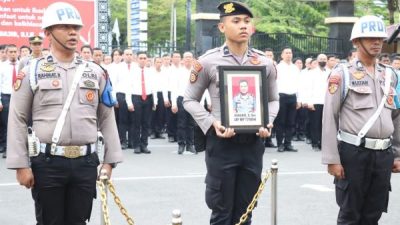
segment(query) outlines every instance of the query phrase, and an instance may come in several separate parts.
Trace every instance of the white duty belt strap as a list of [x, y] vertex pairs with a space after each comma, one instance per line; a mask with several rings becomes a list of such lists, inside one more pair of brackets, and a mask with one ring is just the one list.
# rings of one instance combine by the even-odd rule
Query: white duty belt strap
[[56, 146], [59, 140], [65, 121], [66, 116], [69, 110], [73, 97], [78, 85], [79, 81], [81, 78], [83, 74], [85, 66], [85, 64], [80, 64], [82, 65], [79, 65], [74, 76], [74, 79], [65, 103], [63, 107], [62, 111], [57, 121], [55, 129], [52, 137], [51, 154], [55, 155], [54, 154], [56, 150]]
[[375, 112], [365, 124], [357, 135], [359, 138], [363, 138], [372, 126], [379, 116], [383, 108], [388, 96], [390, 90], [390, 86], [392, 74], [392, 72], [390, 68], [386, 68], [385, 73], [385, 78], [384, 95], [379, 105], [377, 110]]

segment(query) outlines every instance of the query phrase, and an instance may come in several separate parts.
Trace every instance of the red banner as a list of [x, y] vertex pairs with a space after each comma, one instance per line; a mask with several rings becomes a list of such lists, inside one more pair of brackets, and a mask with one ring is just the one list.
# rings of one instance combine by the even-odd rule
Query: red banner
[[[43, 30], [41, 28], [42, 16], [47, 6], [60, 0], [0, 0], [0, 44], [15, 44], [19, 47], [23, 45], [29, 45], [29, 37], [36, 35], [44, 36]], [[80, 13], [84, 25], [80, 33], [81, 44], [90, 44], [93, 48], [95, 44], [95, 0], [62, 0], [71, 4], [77, 8]], [[44, 43], [44, 48], [48, 48], [48, 42], [46, 39]]]

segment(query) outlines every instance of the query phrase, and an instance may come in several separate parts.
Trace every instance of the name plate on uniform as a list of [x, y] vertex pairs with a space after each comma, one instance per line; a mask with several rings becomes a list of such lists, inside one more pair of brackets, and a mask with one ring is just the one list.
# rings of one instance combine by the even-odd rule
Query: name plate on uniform
[[266, 127], [268, 123], [268, 99], [266, 71], [266, 66], [219, 66], [219, 82], [221, 105], [221, 122], [224, 127], [234, 128], [236, 133], [257, 133], [260, 127]]

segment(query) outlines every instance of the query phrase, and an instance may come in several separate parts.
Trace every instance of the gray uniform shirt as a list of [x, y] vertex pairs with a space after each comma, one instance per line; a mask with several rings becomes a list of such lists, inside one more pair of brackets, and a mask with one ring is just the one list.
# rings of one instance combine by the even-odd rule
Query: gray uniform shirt
[[[186, 111], [190, 113], [205, 134], [212, 125], [215, 120], [221, 121], [220, 95], [219, 90], [219, 83], [218, 66], [227, 65], [238, 65], [249, 66], [254, 65], [261, 66], [266, 66], [266, 70], [268, 94], [269, 123], [272, 123], [277, 115], [279, 108], [279, 97], [276, 82], [276, 69], [270, 59], [266, 58], [264, 54], [258, 50], [250, 49], [248, 51], [240, 62], [230, 53], [228, 47], [224, 45], [224, 46], [210, 50], [200, 57], [193, 69], [191, 77], [191, 81], [185, 91], [183, 104]], [[208, 89], [213, 107], [211, 113], [205, 110], [203, 106], [199, 103], [206, 89]]]
[[[334, 68], [329, 78], [328, 90], [325, 98], [325, 102], [323, 111], [322, 148], [322, 164], [341, 164], [338, 149], [337, 133], [339, 129], [348, 133], [356, 135], [377, 109], [381, 101], [383, 94], [385, 79], [385, 68], [377, 63], [374, 78], [369, 75], [362, 64], [356, 59], [352, 63], [347, 65], [350, 75], [349, 87], [347, 95], [342, 103], [344, 81], [343, 68], [341, 65]], [[397, 83], [397, 76], [393, 73], [391, 84], [391, 90], [380, 115], [371, 128], [367, 133], [365, 137], [371, 138], [384, 139], [393, 136], [393, 148], [396, 152], [397, 158], [399, 157], [399, 145], [400, 138], [399, 133], [400, 119], [399, 115], [400, 111], [396, 109], [393, 99], [396, 93], [395, 86]]]
[[85, 63], [85, 69], [68, 111], [65, 122], [60, 137], [58, 145], [63, 146], [80, 146], [96, 142], [98, 127], [105, 139], [105, 150], [104, 163], [117, 163], [122, 161], [122, 153], [117, 130], [113, 109], [100, 103], [100, 97], [104, 90], [106, 82], [106, 77], [103, 70], [96, 64], [89, 62], [85, 62], [77, 58], [68, 66], [60, 65], [52, 55], [45, 58], [41, 58], [36, 68], [37, 89], [34, 92], [31, 87], [30, 66], [25, 67], [22, 71], [25, 75], [18, 91], [13, 91], [9, 109], [9, 121], [7, 143], [7, 167], [11, 169], [18, 168], [25, 168], [29, 167], [29, 163], [27, 145], [27, 126], [30, 116], [32, 116], [33, 128], [41, 143], [51, 143], [51, 139], [57, 122], [67, 97], [77, 69], [80, 64]]

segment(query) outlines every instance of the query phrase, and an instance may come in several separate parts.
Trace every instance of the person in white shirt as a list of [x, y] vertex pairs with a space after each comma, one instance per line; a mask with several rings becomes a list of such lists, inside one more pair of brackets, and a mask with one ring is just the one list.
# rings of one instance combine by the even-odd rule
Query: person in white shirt
[[281, 56], [282, 58], [281, 62], [277, 66], [277, 82], [278, 90], [280, 98], [279, 101], [280, 105], [278, 114], [275, 120], [276, 127], [276, 136], [278, 148], [278, 152], [290, 151], [297, 152], [297, 150], [292, 145], [292, 138], [294, 131], [295, 127], [296, 109], [300, 106], [297, 103], [297, 98], [299, 74], [300, 72], [298, 68], [292, 62], [293, 55], [291, 47], [285, 47], [282, 52]]
[[[12, 90], [14, 85], [18, 85], [16, 82], [18, 66], [17, 54], [18, 50], [15, 44], [11, 44], [6, 47], [5, 52], [7, 56], [7, 61], [3, 62], [0, 68], [0, 103], [1, 121], [4, 137], [5, 147], [7, 144], [7, 131], [8, 119], [9, 107]], [[3, 158], [6, 158], [7, 152], [6, 148], [4, 148]]]
[[148, 154], [152, 152], [147, 148], [148, 144], [148, 138], [150, 130], [151, 116], [153, 110], [155, 110], [158, 101], [157, 96], [157, 91], [154, 86], [155, 80], [154, 81], [155, 73], [154, 68], [150, 68], [146, 67], [147, 59], [147, 54], [143, 52], [137, 54], [138, 62], [138, 66], [131, 68], [133, 70], [130, 75], [126, 80], [126, 87], [125, 89], [126, 101], [129, 113], [135, 119], [131, 122], [132, 140], [132, 145], [135, 154], [143, 153]]
[[80, 56], [81, 56], [83, 60], [90, 61], [92, 61], [92, 52], [93, 54], [92, 47], [89, 45], [83, 45], [81, 48]]
[[312, 69], [310, 75], [311, 80], [309, 91], [310, 89], [309, 99], [307, 100], [308, 104], [307, 104], [310, 111], [310, 126], [312, 146], [313, 150], [321, 150], [322, 121], [322, 115], [324, 103], [325, 94], [328, 87], [328, 78], [330, 70], [326, 68], [327, 60], [327, 56], [324, 54], [319, 54], [317, 58], [318, 66], [314, 69]]
[[188, 152], [196, 154], [197, 153], [194, 147], [194, 122], [191, 116], [184, 108], [182, 103], [183, 101], [183, 96], [188, 85], [192, 67], [193, 55], [191, 52], [185, 52], [183, 55], [183, 66], [180, 70], [180, 72], [176, 74], [175, 79], [174, 85], [175, 87], [172, 92], [171, 95], [172, 108], [171, 109], [174, 114], [177, 114], [177, 134], [178, 150], [178, 154], [182, 154], [185, 150]]
[[301, 106], [297, 111], [297, 118], [298, 118], [296, 126], [296, 134], [295, 141], [304, 141], [306, 138], [310, 140], [309, 117], [309, 111], [307, 105], [307, 101], [309, 93], [311, 86], [310, 76], [310, 72], [312, 68], [311, 64], [314, 58], [307, 58], [305, 61], [305, 68], [300, 72], [300, 76], [298, 88], [297, 102], [299, 102]]
[[[171, 64], [169, 67], [168, 75], [169, 79], [168, 88], [168, 96], [169, 104], [172, 105], [172, 95], [174, 90], [173, 89], [174, 87], [173, 82], [175, 78], [180, 72], [179, 72], [181, 68], [180, 64], [181, 60], [181, 54], [178, 52], [174, 52], [172, 55], [171, 60]], [[173, 142], [177, 141], [177, 115], [173, 113], [170, 106], [166, 111], [167, 111], [167, 128], [168, 140], [169, 142]]]
[[168, 79], [165, 67], [162, 67], [163, 60], [159, 57], [155, 57], [154, 60], [155, 80], [155, 88], [157, 92], [157, 96], [158, 100], [156, 109], [152, 115], [152, 123], [151, 127], [152, 131], [151, 135], [151, 139], [164, 139], [162, 133], [165, 126], [166, 110], [164, 103], [164, 96], [167, 96], [167, 90], [165, 87], [168, 82]]
[[[113, 85], [113, 93], [116, 93], [117, 104], [115, 107], [116, 111], [116, 115], [119, 134], [122, 149], [124, 150], [128, 148], [130, 143], [132, 134], [129, 128], [129, 123], [133, 118], [129, 118], [128, 108], [126, 103], [125, 90], [125, 81], [127, 77], [132, 75], [131, 72], [132, 68], [136, 65], [133, 62], [133, 53], [131, 49], [125, 49], [123, 55], [121, 50], [115, 48], [112, 52], [113, 59], [113, 63], [110, 64], [109, 69], [110, 78]], [[125, 59], [121, 62], [122, 58]], [[128, 140], [127, 137], [127, 131], [128, 133]]]

